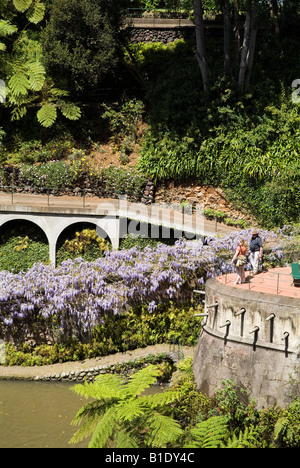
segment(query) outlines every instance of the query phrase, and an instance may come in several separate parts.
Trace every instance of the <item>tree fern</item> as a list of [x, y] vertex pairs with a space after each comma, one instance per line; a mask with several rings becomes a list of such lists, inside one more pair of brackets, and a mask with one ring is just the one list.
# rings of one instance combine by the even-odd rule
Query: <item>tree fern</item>
[[220, 447], [228, 435], [228, 430], [226, 422], [226, 417], [220, 416], [215, 416], [199, 423], [189, 432], [192, 437], [192, 442], [186, 445], [186, 447], [201, 448], [216, 448]]
[[255, 446], [257, 434], [252, 425], [250, 428], [246, 427], [244, 431], [240, 431], [238, 437], [235, 434], [227, 440], [226, 444], [221, 444], [222, 449], [223, 448], [250, 448]]
[[[5, 105], [10, 109], [11, 115], [11, 120], [19, 120], [25, 116], [29, 107], [37, 109], [37, 118], [39, 123], [43, 126], [47, 128], [53, 125], [57, 119], [58, 111], [65, 117], [70, 120], [78, 120], [81, 116], [81, 112], [79, 107], [72, 103], [68, 102], [64, 99], [68, 94], [66, 91], [56, 88], [51, 80], [46, 78], [46, 71], [42, 63], [42, 51], [41, 46], [38, 41], [31, 39], [26, 29], [19, 31], [10, 21], [1, 19], [0, 22], [0, 66], [2, 70], [2, 74], [1, 78], [6, 82], [6, 101]], [[25, 14], [28, 20], [32, 23], [37, 24], [41, 22], [44, 16], [45, 10], [45, 4], [40, 0], [13, 0], [14, 7], [21, 14]], [[6, 44], [6, 38], [16, 33], [18, 34], [15, 40], [7, 39], [11, 42]], [[5, 101], [2, 96], [1, 102]]]
[[89, 447], [104, 448], [112, 444], [119, 448], [135, 448], [139, 446], [156, 447], [165, 447], [179, 438], [182, 432], [178, 422], [163, 414], [156, 408], [163, 409], [166, 402], [174, 401], [178, 393], [166, 398], [159, 399], [159, 395], [143, 395], [144, 390], [154, 383], [161, 372], [157, 367], [150, 365], [132, 376], [126, 384], [119, 376], [107, 374], [99, 376], [94, 382], [77, 385], [71, 388], [75, 393], [86, 398], [94, 398], [96, 401], [90, 402], [79, 411], [72, 422], [73, 425], [81, 426], [69, 443], [75, 443], [92, 434]]
[[167, 416], [161, 414], [157, 412], [150, 413], [148, 420], [149, 425], [149, 429], [146, 437], [147, 445], [154, 447], [158, 447], [162, 448], [166, 446], [171, 443], [175, 443], [182, 434], [182, 429], [177, 421]]

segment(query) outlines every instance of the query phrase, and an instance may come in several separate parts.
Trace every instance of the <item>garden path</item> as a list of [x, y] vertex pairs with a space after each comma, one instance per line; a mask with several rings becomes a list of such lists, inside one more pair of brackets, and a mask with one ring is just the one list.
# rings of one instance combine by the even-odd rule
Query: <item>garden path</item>
[[[140, 358], [145, 357], [150, 354], [154, 355], [164, 353], [170, 353], [170, 344], [159, 344], [129, 351], [125, 353], [117, 353], [112, 355], [79, 361], [71, 362], [59, 363], [46, 366], [34, 366], [30, 367], [16, 366], [8, 367], [4, 366], [0, 366], [0, 380], [9, 380], [34, 380], [38, 375], [39, 379], [48, 375], [67, 373], [78, 370], [80, 371], [84, 371], [97, 366], [102, 366], [125, 363]], [[191, 347], [181, 347], [185, 357], [193, 357], [195, 348]]]

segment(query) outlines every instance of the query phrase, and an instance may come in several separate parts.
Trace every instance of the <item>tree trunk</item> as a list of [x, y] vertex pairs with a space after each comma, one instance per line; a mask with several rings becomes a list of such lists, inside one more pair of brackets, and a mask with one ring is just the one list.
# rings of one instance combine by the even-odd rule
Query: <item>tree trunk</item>
[[229, 0], [222, 0], [222, 6], [224, 21], [224, 74], [226, 75], [230, 75], [231, 71], [230, 44], [231, 25], [230, 24], [230, 7]]
[[276, 0], [269, 0], [269, 3], [270, 15], [274, 29], [275, 34], [277, 37], [280, 33], [280, 28], [278, 20], [278, 11], [279, 13], [278, 5], [278, 1]]
[[196, 42], [197, 49], [196, 53], [196, 57], [200, 68], [203, 84], [203, 89], [207, 91], [210, 75], [210, 71], [206, 59], [206, 51], [204, 35], [203, 11], [202, 0], [193, 0], [194, 13], [195, 17]]
[[238, 68], [240, 60], [240, 45], [241, 41], [240, 34], [240, 24], [239, 11], [239, 7], [238, 0], [234, 0], [234, 37], [235, 47], [234, 68], [235, 72]]
[[[249, 51], [250, 34], [251, 24], [251, 8], [248, 9], [247, 7], [246, 14], [246, 18], [244, 28], [244, 34], [240, 66], [238, 84], [240, 90], [242, 94], [244, 93], [247, 62], [247, 59]], [[250, 7], [251, 6], [249, 1], [248, 2], [248, 6]]]
[[258, 2], [259, 1], [255, 0], [255, 4], [253, 6], [250, 37], [248, 54], [247, 59], [246, 69], [245, 86], [246, 88], [249, 84], [253, 66], [255, 50], [257, 34], [258, 30], [258, 15], [259, 7]]

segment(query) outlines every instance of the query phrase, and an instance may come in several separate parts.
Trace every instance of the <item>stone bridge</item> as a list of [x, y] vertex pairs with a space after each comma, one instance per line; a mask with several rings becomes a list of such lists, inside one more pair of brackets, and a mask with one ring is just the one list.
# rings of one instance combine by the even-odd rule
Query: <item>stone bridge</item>
[[12, 195], [1, 191], [0, 196], [0, 229], [10, 221], [25, 221], [32, 222], [41, 229], [48, 239], [49, 247], [49, 260], [55, 265], [57, 243], [60, 236], [67, 227], [79, 223], [89, 223], [95, 225], [99, 236], [105, 238], [111, 242], [113, 249], [118, 249], [121, 238], [126, 234], [134, 234], [146, 237], [149, 235], [149, 225], [151, 226], [150, 233], [150, 238], [160, 238], [163, 230], [163, 237], [170, 237], [170, 230], [175, 230], [177, 238], [184, 236], [190, 239], [216, 235], [216, 231], [223, 234], [230, 233], [233, 229], [224, 225], [218, 225], [213, 221], [206, 220], [203, 215], [203, 210], [192, 211], [191, 206], [166, 206], [153, 204], [149, 206], [139, 203], [131, 203], [126, 198], [114, 199], [101, 199], [92, 197], [87, 199], [78, 197], [64, 196], [28, 195], [19, 193]]

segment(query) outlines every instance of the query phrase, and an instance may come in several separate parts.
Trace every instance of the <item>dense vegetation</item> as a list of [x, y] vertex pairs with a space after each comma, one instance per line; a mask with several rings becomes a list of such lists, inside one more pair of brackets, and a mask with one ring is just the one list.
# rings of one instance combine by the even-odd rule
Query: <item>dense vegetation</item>
[[114, 447], [121, 448], [148, 448], [157, 447], [162, 448], [183, 447], [188, 449], [203, 448], [299, 448], [300, 438], [299, 428], [300, 414], [300, 401], [296, 400], [286, 409], [271, 407], [267, 409], [258, 410], [253, 400], [249, 401], [247, 393], [239, 395], [235, 383], [229, 380], [222, 381], [213, 398], [209, 398], [196, 390], [192, 370], [192, 360], [188, 358], [178, 365], [179, 371], [173, 381], [172, 385], [161, 394], [145, 396], [142, 392], [161, 377], [161, 370], [156, 366], [150, 365], [134, 374], [127, 382], [115, 375], [102, 376], [93, 383], [80, 384], [72, 388], [75, 393], [91, 400], [76, 414], [73, 422], [74, 426], [81, 426], [70, 442], [75, 443], [88, 437], [90, 440], [89, 447], [96, 448]]
[[[236, 207], [251, 212], [262, 227], [269, 229], [299, 222], [300, 192], [299, 183], [300, 117], [298, 100], [292, 97], [292, 83], [300, 79], [299, 44], [299, 0], [181, 0], [115, 0], [0, 0], [0, 186], [17, 186], [22, 191], [58, 194], [62, 190], [87, 189], [103, 196], [117, 196], [123, 192], [137, 200], [148, 177], [156, 182], [196, 180], [200, 183], [222, 187]], [[229, 269], [224, 254], [231, 253], [237, 242], [235, 235], [212, 241], [206, 251], [196, 242], [192, 247], [182, 240], [172, 247], [161, 244], [115, 252], [88, 227], [65, 233], [58, 247], [58, 269], [47, 266], [48, 248], [43, 234], [29, 226], [8, 225], [1, 233], [0, 260], [1, 278], [0, 307], [0, 336], [13, 341], [7, 348], [7, 364], [39, 365], [82, 359], [167, 341], [174, 335], [183, 344], [192, 345], [200, 329], [190, 303], [192, 287], [204, 284], [206, 278]], [[125, 385], [115, 376], [107, 376], [110, 398], [99, 382], [75, 389], [81, 396], [96, 396], [96, 403], [86, 407], [76, 416], [76, 424], [88, 419], [77, 437], [93, 433], [91, 446], [105, 446], [112, 443], [118, 446], [265, 447], [299, 447], [299, 400], [285, 410], [276, 408], [258, 411], [253, 402], [241, 401], [232, 382], [223, 383], [213, 401], [198, 393], [189, 367], [170, 391], [152, 398], [139, 397], [139, 392], [157, 379], [161, 371], [150, 366]], [[167, 45], [159, 43], [131, 44], [128, 31], [121, 26], [125, 8], [157, 9], [165, 15], [181, 13], [196, 20], [196, 39], [180, 40]], [[140, 135], [138, 127], [145, 128], [137, 168], [100, 168], [93, 161], [102, 144], [111, 142], [125, 167]], [[282, 245], [274, 232], [265, 232], [266, 238], [277, 240], [268, 260], [272, 264], [283, 259]], [[204, 35], [203, 17], [222, 21], [224, 34], [215, 29]], [[94, 410], [100, 419], [95, 431]], [[132, 239], [124, 239], [124, 245], [131, 246]]]
[[[224, 38], [216, 31], [203, 38], [210, 77], [203, 92], [202, 77], [195, 55], [198, 45], [194, 40], [179, 41], [166, 45], [158, 43], [144, 44], [131, 44], [126, 30], [119, 27], [125, 7], [161, 8], [192, 12], [198, 2], [183, 2], [129, 1], [122, 4], [102, 2], [101, 7], [92, 0], [73, 1], [48, 0], [45, 4], [35, 1], [1, 0], [1, 62], [7, 89], [6, 104], [1, 106], [2, 165], [9, 161], [27, 162], [35, 155], [35, 162], [64, 158], [73, 144], [89, 151], [113, 133], [122, 163], [127, 163], [131, 151], [134, 120], [122, 124], [122, 116], [126, 119], [132, 102], [136, 116], [141, 117], [141, 109], [145, 108], [144, 119], [148, 126], [138, 169], [156, 181], [196, 179], [201, 183], [222, 186], [236, 205], [252, 212], [266, 229], [298, 220], [300, 198], [299, 185], [299, 105], [292, 98], [292, 83], [300, 77], [300, 65], [296, 51], [299, 38], [299, 4], [293, 0], [262, 2], [239, 0], [239, 27], [244, 23], [244, 11], [257, 26], [254, 32], [256, 43], [250, 77], [241, 90], [240, 83], [242, 56], [236, 57], [236, 37], [233, 33], [234, 9], [228, 0], [203, 2], [203, 9], [226, 13], [228, 7], [231, 16], [229, 58], [229, 68], [223, 64]], [[72, 126], [59, 114], [58, 109], [68, 119], [73, 119]], [[241, 46], [243, 37], [239, 28]]]

